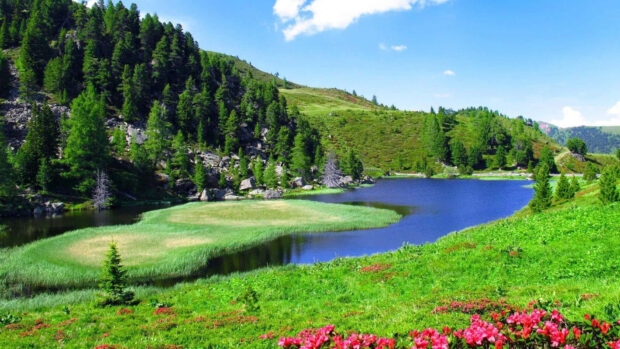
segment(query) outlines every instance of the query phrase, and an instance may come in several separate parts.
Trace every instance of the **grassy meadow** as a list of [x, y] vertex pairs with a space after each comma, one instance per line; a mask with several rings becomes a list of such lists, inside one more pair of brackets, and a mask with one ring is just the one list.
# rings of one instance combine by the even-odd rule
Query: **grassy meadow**
[[116, 242], [127, 266], [129, 279], [136, 283], [159, 279], [172, 278], [191, 274], [205, 265], [205, 261], [292, 233], [338, 231], [382, 227], [398, 221], [401, 217], [394, 211], [298, 200], [280, 200], [276, 201], [245, 201], [214, 203], [192, 203], [146, 213], [141, 221], [132, 225], [82, 229], [32, 243], [1, 254], [0, 275], [6, 286], [4, 293], [35, 289], [91, 288], [96, 286], [102, 260], [111, 242]]
[[[178, 285], [170, 289], [136, 288], [142, 303], [134, 307], [95, 308], [90, 304], [94, 291], [77, 291], [56, 295], [41, 295], [29, 299], [0, 302], [0, 313], [10, 311], [21, 318], [18, 322], [0, 330], [0, 347], [51, 347], [81, 348], [107, 344], [127, 348], [164, 348], [182, 344], [185, 348], [204, 347], [233, 347], [274, 348], [279, 336], [292, 335], [303, 329], [333, 324], [342, 329], [387, 336], [428, 327], [467, 326], [470, 315], [461, 312], [433, 313], [434, 309], [453, 301], [473, 302], [500, 301], [522, 307], [534, 300], [551, 303], [571, 320], [582, 320], [584, 313], [595, 314], [604, 319], [618, 316], [613, 307], [620, 303], [620, 260], [617, 255], [620, 238], [620, 203], [602, 207], [597, 200], [598, 184], [586, 184], [575, 200], [558, 202], [547, 212], [531, 216], [526, 209], [512, 217], [451, 234], [433, 243], [420, 246], [405, 246], [396, 251], [362, 258], [341, 258], [328, 263], [267, 268], [247, 273], [205, 279]], [[257, 337], [271, 332], [274, 338], [261, 339]], [[162, 305], [167, 310], [155, 312]]]

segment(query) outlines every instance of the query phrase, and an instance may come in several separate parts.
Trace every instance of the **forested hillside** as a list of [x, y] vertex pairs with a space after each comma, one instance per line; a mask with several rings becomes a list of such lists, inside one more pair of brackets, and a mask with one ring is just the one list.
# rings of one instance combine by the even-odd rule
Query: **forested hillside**
[[294, 108], [290, 110], [277, 88], [281, 79], [268, 79], [265, 73], [255, 79], [249, 65], [241, 66], [229, 56], [202, 51], [193, 37], [180, 26], [161, 22], [156, 15], [147, 14], [142, 18], [136, 6], [100, 2], [90, 8], [69, 0], [0, 0], [0, 77], [2, 98], [6, 98], [0, 108], [0, 115], [4, 114], [4, 136], [0, 149], [10, 145], [8, 152], [0, 151], [4, 171], [14, 175], [2, 176], [1, 195], [6, 201], [25, 190], [74, 198], [88, 198], [94, 189], [97, 170], [105, 171], [116, 198], [158, 198], [191, 193], [192, 181], [198, 191], [207, 186], [238, 190], [241, 181], [252, 176], [269, 187], [287, 186], [288, 176], [313, 177], [310, 168], [323, 158], [316, 131], [300, 119]]
[[543, 123], [541, 129], [548, 135], [561, 145], [566, 145], [568, 140], [575, 137], [582, 139], [586, 142], [589, 151], [594, 153], [613, 154], [620, 148], [620, 126], [616, 127], [594, 127], [584, 126], [568, 128], [559, 128], [551, 124]]
[[280, 89], [281, 94], [287, 97], [290, 106], [296, 106], [308, 119], [310, 124], [320, 131], [323, 147], [333, 149], [343, 156], [351, 149], [359, 154], [367, 168], [381, 170], [432, 172], [444, 171], [441, 164], [457, 166], [463, 174], [476, 170], [535, 166], [541, 156], [551, 159], [561, 148], [539, 130], [535, 122], [521, 118], [511, 119], [500, 113], [483, 107], [454, 111], [441, 108], [437, 111], [423, 112], [401, 111], [378, 104], [352, 93], [334, 89], [305, 88]]

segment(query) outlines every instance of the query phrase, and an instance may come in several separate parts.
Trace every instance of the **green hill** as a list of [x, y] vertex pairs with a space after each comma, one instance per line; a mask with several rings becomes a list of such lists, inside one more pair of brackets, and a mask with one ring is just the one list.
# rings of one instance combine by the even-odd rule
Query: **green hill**
[[580, 138], [587, 143], [589, 152], [607, 154], [614, 154], [619, 147], [620, 149], [620, 126], [594, 127], [584, 126], [568, 128], [562, 128], [546, 123], [541, 123], [541, 129], [548, 135], [560, 144], [565, 145], [568, 140], [575, 137]]

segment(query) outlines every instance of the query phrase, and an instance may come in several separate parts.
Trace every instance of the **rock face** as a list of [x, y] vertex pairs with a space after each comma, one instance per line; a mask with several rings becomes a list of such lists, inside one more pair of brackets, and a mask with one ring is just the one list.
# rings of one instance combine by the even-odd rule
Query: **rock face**
[[[22, 103], [15, 101], [10, 101], [0, 105], [0, 115], [4, 115], [4, 130], [8, 145], [15, 149], [19, 148], [24, 141], [27, 133], [27, 127], [28, 123], [32, 117], [32, 105], [28, 103]], [[63, 114], [69, 115], [70, 109], [64, 106], [63, 105], [52, 105], [48, 105], [58, 121]]]
[[345, 176], [340, 179], [340, 182], [342, 186], [347, 186], [353, 183], [354, 180], [353, 179], [351, 176]]
[[577, 160], [581, 162], [585, 162], [586, 160], [584, 156], [578, 153], [572, 153], [571, 151], [571, 155]]
[[305, 186], [306, 184], [306, 183], [303, 177], [297, 177], [293, 179], [292, 184], [293, 188], [301, 188]]
[[203, 202], [213, 201], [213, 197], [210, 191], [206, 189], [204, 189], [200, 195], [199, 200]]
[[250, 178], [243, 180], [240, 184], [239, 190], [243, 191], [248, 190], [255, 189], [256, 187], [256, 182], [254, 177], [250, 177]]
[[175, 183], [174, 188], [176, 192], [181, 194], [185, 196], [190, 196], [196, 193], [197, 189], [195, 185], [191, 180], [187, 179], [179, 179], [175, 181]]
[[269, 200], [274, 199], [278, 199], [283, 197], [283, 195], [282, 191], [278, 190], [266, 190], [264, 194], [264, 198]]

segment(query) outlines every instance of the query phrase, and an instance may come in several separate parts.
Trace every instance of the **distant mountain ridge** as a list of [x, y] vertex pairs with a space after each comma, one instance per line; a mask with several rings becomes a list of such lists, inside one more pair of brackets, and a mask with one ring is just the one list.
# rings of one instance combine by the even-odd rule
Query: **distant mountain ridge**
[[541, 122], [540, 125], [541, 130], [553, 139], [560, 144], [565, 145], [570, 138], [578, 137], [585, 141], [588, 146], [588, 152], [609, 154], [614, 153], [620, 146], [620, 126], [607, 126], [601, 127], [587, 126], [583, 126], [567, 128], [560, 128], [552, 124]]

